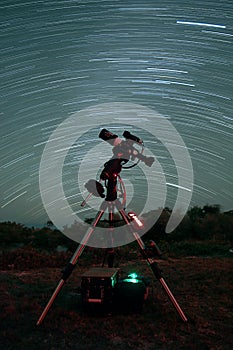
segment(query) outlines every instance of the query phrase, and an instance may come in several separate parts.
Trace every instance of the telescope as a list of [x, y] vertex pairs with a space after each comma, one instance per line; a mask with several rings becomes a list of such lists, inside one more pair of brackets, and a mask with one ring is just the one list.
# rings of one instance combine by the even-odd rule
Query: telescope
[[[99, 135], [99, 137], [105, 141], [110, 141], [108, 142], [114, 145], [114, 139], [115, 141], [118, 137], [118, 135], [114, 134], [106, 129], [102, 129]], [[129, 131], [125, 131], [124, 130], [123, 135], [126, 139], [129, 139], [140, 144], [143, 144], [143, 141], [136, 136], [131, 134]], [[112, 142], [113, 139], [113, 144]]]
[[[116, 135], [106, 129], [102, 129], [98, 137], [107, 142], [113, 146], [113, 155], [112, 159], [121, 159], [125, 164], [130, 160], [134, 161], [136, 157], [138, 161], [135, 165], [139, 164], [137, 163], [140, 161], [144, 162], [147, 166], [151, 167], [154, 161], [154, 157], [148, 157], [143, 154], [144, 149], [144, 145], [143, 140], [127, 131], [124, 131], [123, 134], [125, 140], [123, 140]], [[132, 145], [136, 144], [142, 147], [140, 151]], [[131, 168], [132, 166], [129, 167], [125, 167], [125, 169]]]

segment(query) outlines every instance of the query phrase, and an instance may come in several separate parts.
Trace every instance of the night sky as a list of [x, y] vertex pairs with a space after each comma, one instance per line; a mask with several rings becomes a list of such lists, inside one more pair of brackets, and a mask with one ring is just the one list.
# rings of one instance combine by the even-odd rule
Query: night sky
[[[39, 185], [39, 167], [45, 145], [53, 131], [72, 114], [89, 107], [105, 103], [133, 103], [148, 107], [168, 119], [183, 138], [192, 160], [194, 176], [194, 188], [190, 205], [220, 204], [223, 211], [233, 209], [233, 192], [232, 177], [233, 163], [232, 150], [233, 138], [232, 134], [233, 120], [232, 111], [233, 71], [232, 67], [233, 53], [233, 2], [225, 0], [197, 1], [112, 0], [24, 1], [2, 0], [0, 6], [0, 54], [0, 95], [1, 140], [0, 169], [0, 221], [11, 220], [25, 224], [42, 225], [49, 219], [42, 203]], [[169, 183], [174, 176], [161, 146], [158, 142], [157, 151]], [[72, 197], [73, 182], [68, 173], [70, 168], [75, 165], [75, 158], [66, 164], [67, 177], [64, 181], [67, 192]], [[101, 124], [100, 116], [86, 119], [87, 126], [94, 128]], [[172, 207], [176, 193], [171, 190], [165, 205]], [[93, 144], [97, 142], [98, 134], [93, 139]], [[92, 142], [89, 135], [86, 142]]]

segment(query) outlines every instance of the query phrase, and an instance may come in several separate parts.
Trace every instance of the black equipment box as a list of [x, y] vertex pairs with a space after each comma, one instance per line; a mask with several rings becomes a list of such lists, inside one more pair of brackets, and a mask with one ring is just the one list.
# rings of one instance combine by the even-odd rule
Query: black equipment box
[[96, 304], [100, 304], [108, 306], [112, 305], [114, 300], [114, 289], [118, 281], [119, 275], [119, 269], [113, 268], [92, 268], [87, 271], [81, 276], [81, 280], [82, 300], [84, 306]]
[[133, 281], [129, 279], [125, 279], [123, 280], [119, 280], [119, 281], [116, 287], [116, 298], [115, 298], [118, 311], [129, 312], [133, 311], [137, 312], [141, 312], [142, 310], [144, 301], [147, 299], [148, 293], [148, 288], [145, 284], [143, 280], [137, 280], [137, 282], [131, 282]]

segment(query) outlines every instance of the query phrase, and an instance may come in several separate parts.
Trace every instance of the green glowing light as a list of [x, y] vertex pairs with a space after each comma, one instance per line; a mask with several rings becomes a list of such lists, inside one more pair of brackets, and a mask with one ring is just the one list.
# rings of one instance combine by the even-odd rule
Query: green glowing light
[[136, 283], [140, 283], [140, 280], [136, 279], [128, 278], [129, 279], [124, 279], [124, 282]]
[[142, 282], [138, 279], [138, 275], [136, 273], [132, 273], [130, 274], [129, 274], [127, 279], [124, 279], [125, 282], [135, 283], [139, 283]]

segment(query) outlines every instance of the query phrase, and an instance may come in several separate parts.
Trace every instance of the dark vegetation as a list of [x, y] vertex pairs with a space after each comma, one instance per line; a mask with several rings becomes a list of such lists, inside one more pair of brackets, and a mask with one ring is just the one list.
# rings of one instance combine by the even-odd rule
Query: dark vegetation
[[[222, 213], [218, 205], [212, 206], [207, 205], [202, 208], [198, 207], [194, 207], [190, 209], [180, 224], [172, 234], [165, 234], [165, 228], [171, 212], [168, 208], [164, 209], [158, 220], [155, 224], [143, 237], [144, 241], [153, 240], [159, 244], [160, 248], [168, 253], [170, 257], [197, 256], [229, 256], [233, 255], [230, 251], [233, 246], [233, 211]], [[6, 222], [0, 223], [0, 247], [1, 253], [0, 268], [7, 268], [8, 265], [16, 268], [20, 267], [29, 268], [48, 266], [52, 267], [64, 262], [67, 258], [77, 247], [77, 243], [71, 240], [59, 231], [54, 228], [52, 222], [48, 221], [46, 225], [42, 229], [25, 227], [24, 225], [13, 222]], [[127, 246], [121, 247], [124, 255], [128, 255], [137, 248], [137, 243], [135, 242]], [[90, 254], [95, 258], [100, 255], [99, 249], [88, 248]]]
[[106, 251], [87, 247], [79, 260], [76, 268], [70, 277], [41, 326], [37, 327], [36, 322], [61, 276], [60, 270], [67, 265], [77, 245], [54, 228], [50, 221], [41, 229], [24, 227], [24, 225], [12, 222], [0, 223], [0, 303], [1, 313], [0, 348], [6, 350], [37, 349], [118, 350], [174, 350], [180, 349], [227, 350], [233, 348], [232, 333], [232, 320], [233, 312], [232, 297], [233, 285], [232, 280], [233, 212], [221, 213], [219, 206], [192, 207], [175, 231], [169, 235], [165, 234], [165, 226], [172, 211], [166, 208], [152, 229], [143, 237], [145, 241], [154, 240], [165, 253], [158, 262], [164, 277], [189, 319], [188, 325], [182, 322], [168, 300], [158, 281], [154, 277], [141, 256], [136, 242], [116, 249], [116, 262], [123, 273], [135, 271], [150, 278], [151, 282], [149, 297], [141, 314], [130, 314], [104, 315], [96, 317], [83, 313], [78, 300], [80, 280], [80, 275], [91, 266], [101, 266]]

